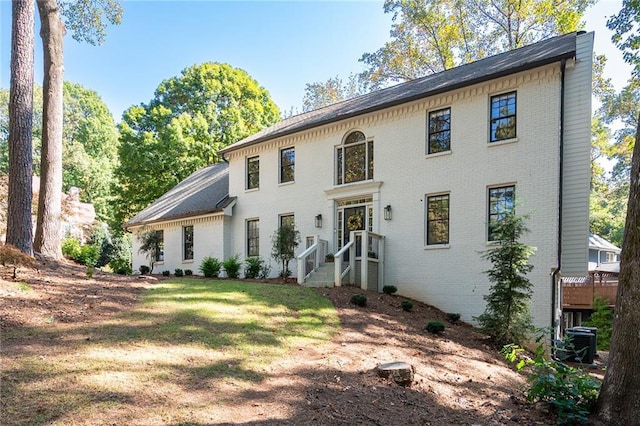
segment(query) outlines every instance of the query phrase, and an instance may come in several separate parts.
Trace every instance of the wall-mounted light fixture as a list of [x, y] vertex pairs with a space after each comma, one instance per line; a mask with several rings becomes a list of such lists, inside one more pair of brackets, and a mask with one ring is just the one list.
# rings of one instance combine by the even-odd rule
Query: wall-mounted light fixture
[[388, 206], [384, 207], [384, 219], [387, 220], [391, 220], [392, 216], [392, 209], [390, 205], [386, 205]]
[[322, 228], [322, 216], [323, 215], [319, 214], [315, 216], [315, 227], [318, 228]]

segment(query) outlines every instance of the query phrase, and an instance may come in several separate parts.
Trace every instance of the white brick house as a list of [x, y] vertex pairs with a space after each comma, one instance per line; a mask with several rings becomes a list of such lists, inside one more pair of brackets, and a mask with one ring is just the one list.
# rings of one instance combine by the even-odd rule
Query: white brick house
[[[228, 202], [207, 213], [220, 219], [220, 229], [193, 229], [193, 262], [211, 254], [224, 259], [234, 253], [244, 257], [258, 255], [269, 261], [272, 235], [283, 220], [293, 220], [303, 239], [297, 255], [320, 239], [333, 254], [346, 244], [353, 228], [373, 233], [361, 235], [372, 247], [352, 249], [349, 259], [362, 259], [372, 250], [370, 263], [377, 272], [362, 280], [358, 269], [355, 280], [373, 290], [383, 284], [397, 285], [399, 293], [433, 305], [447, 312], [459, 312], [467, 322], [483, 312], [489, 283], [483, 272], [490, 266], [479, 255], [492, 245], [490, 224], [508, 209], [530, 214], [525, 242], [537, 248], [530, 277], [535, 286], [531, 310], [537, 325], [548, 326], [558, 315], [557, 278], [562, 275], [585, 275], [587, 267], [590, 127], [591, 107], [592, 33], [574, 33], [558, 37], [310, 112], [292, 117], [220, 151], [228, 164]], [[165, 264], [184, 265], [179, 257], [169, 259], [168, 233], [175, 232], [178, 245], [185, 226], [199, 218], [167, 218], [152, 223], [155, 228], [165, 230]], [[302, 283], [308, 270], [318, 265], [312, 252], [298, 278]], [[133, 231], [145, 222], [143, 212], [127, 225]], [[134, 257], [134, 268], [146, 261]]]

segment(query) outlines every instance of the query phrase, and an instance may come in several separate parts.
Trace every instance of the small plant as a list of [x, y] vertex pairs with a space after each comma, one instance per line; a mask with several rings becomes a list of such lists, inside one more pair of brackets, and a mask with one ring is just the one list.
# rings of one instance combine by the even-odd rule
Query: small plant
[[613, 318], [614, 314], [613, 310], [609, 308], [609, 302], [601, 297], [596, 297], [593, 303], [593, 311], [588, 321], [584, 323], [585, 326], [597, 328], [597, 348], [600, 350], [608, 351], [610, 347], [610, 342], [612, 330]]
[[184, 272], [185, 276], [191, 276], [193, 275], [193, 271], [190, 269], [185, 269]]
[[223, 268], [224, 267], [226, 274], [228, 278], [238, 278], [240, 273], [241, 265], [239, 261], [239, 255], [234, 255], [229, 258], [222, 263]]
[[86, 274], [88, 279], [94, 278], [93, 277], [95, 270], [95, 266], [91, 265], [86, 265]]
[[174, 271], [174, 275], [177, 277], [183, 277], [184, 275], [184, 271], [180, 268], [176, 268]]
[[259, 275], [260, 279], [265, 279], [269, 278], [271, 270], [271, 265], [265, 262], [261, 267]]
[[258, 278], [262, 269], [264, 264], [264, 260], [260, 257], [249, 257], [245, 259], [245, 278], [253, 279]]
[[334, 262], [334, 254], [332, 253], [327, 253], [325, 257], [325, 262]]
[[222, 264], [217, 258], [211, 257], [205, 257], [202, 262], [199, 269], [203, 274], [207, 278], [214, 278], [219, 276]]
[[447, 321], [453, 324], [455, 324], [460, 320], [461, 316], [461, 314], [457, 313], [446, 313], [446, 317]]
[[69, 259], [74, 260], [79, 256], [81, 246], [80, 241], [74, 238], [68, 237], [62, 241], [62, 247], [61, 247], [64, 257]]
[[384, 294], [391, 295], [397, 292], [397, 287], [392, 285], [385, 285], [382, 290]]
[[426, 330], [433, 334], [439, 334], [445, 330], [445, 325], [440, 321], [429, 321], [426, 326]]
[[168, 276], [166, 277], [170, 276], [170, 271], [168, 270], [163, 270], [162, 273], [163, 276]]
[[357, 306], [365, 307], [367, 303], [367, 296], [363, 294], [355, 294], [351, 296], [350, 301], [353, 304]]
[[401, 302], [401, 306], [403, 310], [408, 312], [412, 310], [414, 305], [413, 304], [412, 302], [408, 300], [405, 300]]
[[150, 271], [150, 267], [146, 265], [141, 265], [139, 269], [140, 269], [140, 273], [141, 275], [145, 275], [149, 273]]
[[277, 228], [272, 237], [272, 251], [271, 255], [275, 260], [281, 264], [281, 269], [280, 276], [285, 282], [287, 277], [291, 275], [289, 268], [289, 262], [295, 258], [295, 250], [301, 240], [299, 231], [295, 229], [295, 225], [284, 225]]

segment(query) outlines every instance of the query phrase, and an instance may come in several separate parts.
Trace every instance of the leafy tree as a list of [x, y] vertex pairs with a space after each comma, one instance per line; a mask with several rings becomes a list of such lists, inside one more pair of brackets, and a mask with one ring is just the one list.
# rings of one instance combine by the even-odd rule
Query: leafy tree
[[136, 236], [141, 245], [138, 250], [139, 254], [144, 254], [149, 260], [149, 265], [150, 273], [153, 273], [154, 265], [156, 261], [158, 252], [163, 244], [163, 238], [160, 233], [153, 229], [142, 229]]
[[620, 50], [622, 50], [625, 61], [634, 66], [634, 77], [640, 78], [640, 3], [636, 0], [623, 0], [622, 4], [622, 8], [618, 14], [610, 18], [607, 23], [607, 27], [614, 32], [612, 40]]
[[535, 249], [520, 242], [523, 235], [528, 232], [524, 222], [527, 216], [520, 216], [510, 213], [502, 220], [496, 224], [495, 229], [500, 245], [489, 250], [483, 255], [483, 259], [489, 260], [494, 266], [486, 272], [492, 285], [489, 294], [484, 296], [487, 303], [484, 313], [476, 318], [484, 332], [490, 335], [499, 347], [512, 343], [519, 344], [523, 343], [532, 324], [529, 308], [529, 303], [532, 293], [532, 284], [526, 276], [534, 267], [528, 263], [529, 256], [534, 255]]
[[364, 74], [376, 86], [405, 81], [444, 70], [503, 51], [517, 48], [552, 36], [577, 30], [581, 25], [580, 21], [586, 8], [593, 4], [595, 0], [569, 0], [562, 2], [550, 0], [527, 0], [516, 2], [508, 0], [385, 0], [384, 12], [393, 14], [393, 22], [391, 30], [391, 40], [374, 53], [365, 53], [360, 60], [369, 68]]
[[272, 257], [277, 261], [282, 263], [281, 275], [285, 281], [290, 274], [289, 265], [290, 260], [295, 257], [295, 249], [299, 244], [301, 239], [299, 231], [292, 225], [285, 224], [277, 229], [272, 236]]
[[307, 83], [303, 100], [303, 112], [311, 111], [348, 99], [364, 94], [368, 91], [368, 82], [358, 75], [354, 74], [350, 74], [346, 82], [337, 76], [329, 79], [325, 82]]
[[120, 127], [119, 166], [116, 171], [119, 182], [119, 218], [124, 221], [133, 214], [139, 211], [197, 169], [221, 161], [217, 154], [218, 150], [279, 121], [279, 110], [266, 91], [244, 71], [226, 64], [205, 63], [184, 69], [180, 76], [163, 81], [156, 90], [154, 98], [149, 104], [134, 106], [125, 111]]
[[33, 67], [34, 55], [34, 10], [33, 3], [28, 0], [17, 0], [12, 3], [11, 61], [10, 70], [10, 100], [8, 109], [9, 171], [8, 196], [8, 210], [6, 244], [11, 245], [22, 252], [29, 255], [33, 254], [31, 213], [32, 151], [32, 140]]

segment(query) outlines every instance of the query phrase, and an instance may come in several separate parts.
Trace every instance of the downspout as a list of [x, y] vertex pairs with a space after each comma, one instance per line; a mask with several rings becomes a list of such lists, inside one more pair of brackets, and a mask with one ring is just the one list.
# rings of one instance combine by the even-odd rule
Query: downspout
[[557, 294], [556, 289], [557, 279], [561, 269], [562, 241], [562, 237], [563, 223], [562, 219], [563, 207], [563, 178], [564, 156], [564, 123], [565, 101], [565, 81], [566, 59], [562, 59], [561, 64], [561, 75], [560, 112], [559, 159], [559, 176], [558, 199], [558, 227], [557, 250], [557, 265], [552, 274], [552, 286], [551, 290], [552, 298], [551, 325], [552, 329], [556, 330], [555, 317], [555, 310]]

